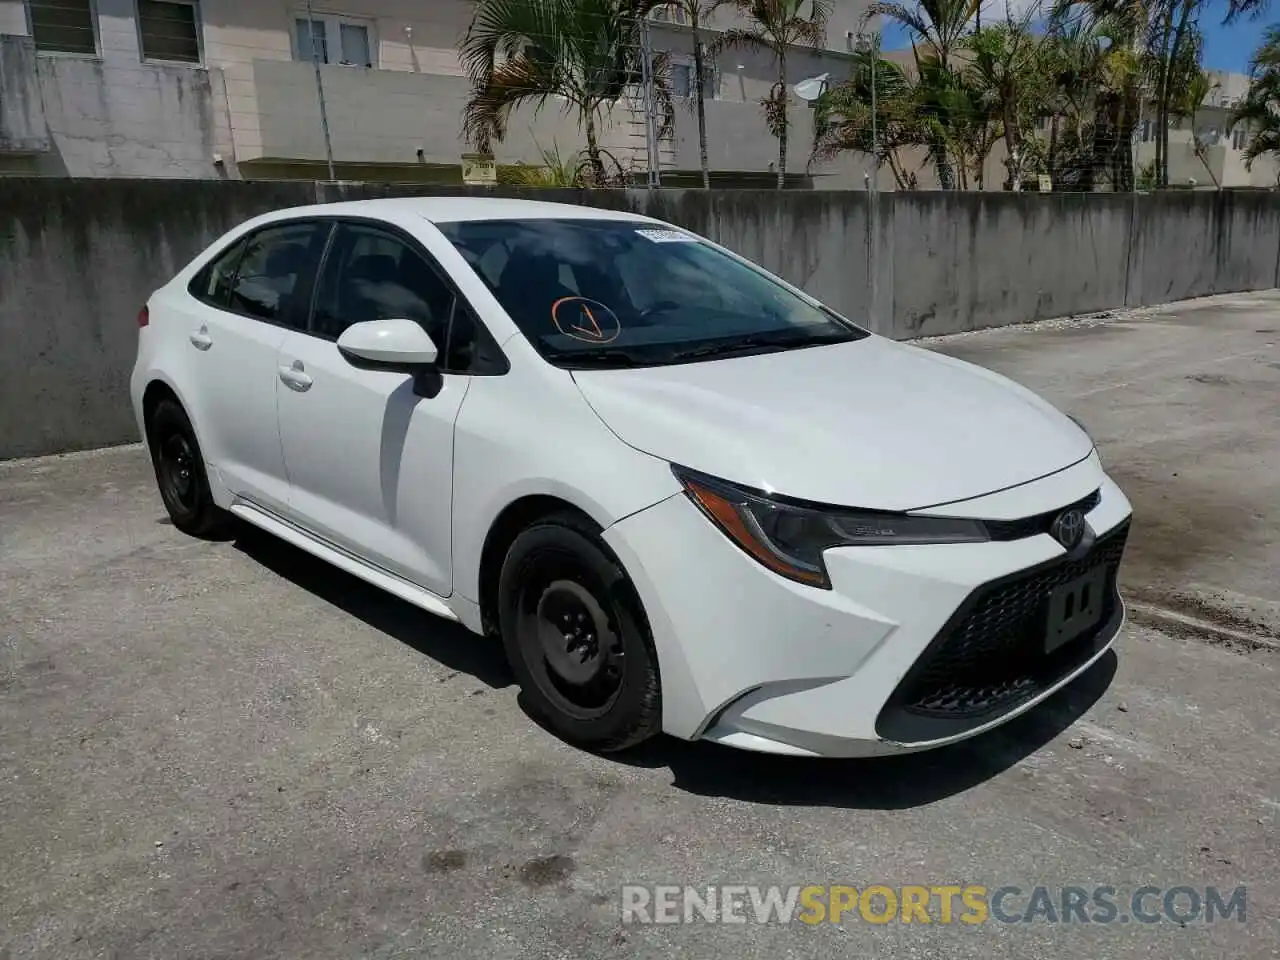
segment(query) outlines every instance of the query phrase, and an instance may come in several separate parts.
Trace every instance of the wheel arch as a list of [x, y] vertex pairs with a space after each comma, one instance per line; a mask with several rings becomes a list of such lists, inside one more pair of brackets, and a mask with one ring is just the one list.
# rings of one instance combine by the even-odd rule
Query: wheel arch
[[169, 398], [179, 404], [189, 421], [206, 468], [211, 486], [216, 483], [216, 466], [211, 462], [199, 418], [187, 398], [171, 379], [154, 370], [149, 376], [141, 396], [141, 425], [143, 443], [150, 450], [150, 442], [149, 431], [151, 414], [162, 399]]
[[605, 528], [589, 511], [561, 496], [547, 493], [522, 495], [505, 506], [489, 526], [481, 550], [477, 582], [482, 632], [495, 636], [498, 630], [497, 593], [502, 564], [513, 542], [520, 533], [539, 520], [560, 513], [571, 513], [580, 517], [600, 532]]

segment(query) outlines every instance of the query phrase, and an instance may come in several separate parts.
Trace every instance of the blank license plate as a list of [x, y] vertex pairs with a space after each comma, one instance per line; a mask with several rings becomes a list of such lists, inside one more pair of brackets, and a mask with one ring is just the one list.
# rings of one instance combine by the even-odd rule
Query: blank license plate
[[1045, 652], [1050, 653], [1097, 625], [1101, 618], [1107, 575], [1106, 566], [1099, 566], [1080, 577], [1050, 591], [1048, 607], [1048, 619], [1045, 643]]

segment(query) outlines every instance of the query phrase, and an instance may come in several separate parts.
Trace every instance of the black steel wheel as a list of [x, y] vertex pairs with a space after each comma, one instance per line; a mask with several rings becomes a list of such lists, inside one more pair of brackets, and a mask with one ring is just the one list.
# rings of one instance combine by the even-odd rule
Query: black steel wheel
[[207, 537], [219, 532], [226, 526], [227, 516], [213, 501], [201, 452], [189, 419], [180, 405], [172, 399], [163, 399], [154, 408], [148, 422], [148, 442], [159, 489], [166, 509], [175, 527], [193, 536]]
[[656, 658], [646, 621], [635, 591], [621, 566], [585, 518], [567, 513], [543, 519], [520, 534], [509, 549], [499, 580], [500, 627], [506, 651], [529, 708], [560, 736], [577, 745], [602, 751], [621, 750], [656, 734], [660, 721], [660, 689]]

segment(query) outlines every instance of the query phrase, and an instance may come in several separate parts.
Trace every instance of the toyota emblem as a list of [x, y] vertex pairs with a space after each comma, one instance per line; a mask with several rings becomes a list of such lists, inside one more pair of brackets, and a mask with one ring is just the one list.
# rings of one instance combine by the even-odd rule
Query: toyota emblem
[[1073, 508], [1063, 512], [1055, 519], [1050, 529], [1050, 533], [1063, 547], [1069, 551], [1075, 548], [1081, 541], [1085, 533], [1086, 525], [1084, 514], [1078, 509]]

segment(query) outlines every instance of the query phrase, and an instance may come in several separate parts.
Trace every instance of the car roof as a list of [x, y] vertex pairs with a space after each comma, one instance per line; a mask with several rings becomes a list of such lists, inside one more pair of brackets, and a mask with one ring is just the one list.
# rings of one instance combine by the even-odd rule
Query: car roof
[[393, 214], [416, 214], [433, 223], [445, 223], [486, 220], [570, 219], [604, 219], [655, 222], [652, 218], [625, 211], [543, 201], [496, 197], [443, 196], [439, 197], [402, 197], [340, 202], [283, 209], [270, 215], [270, 219], [325, 215], [333, 216], [350, 215], [377, 217]]

